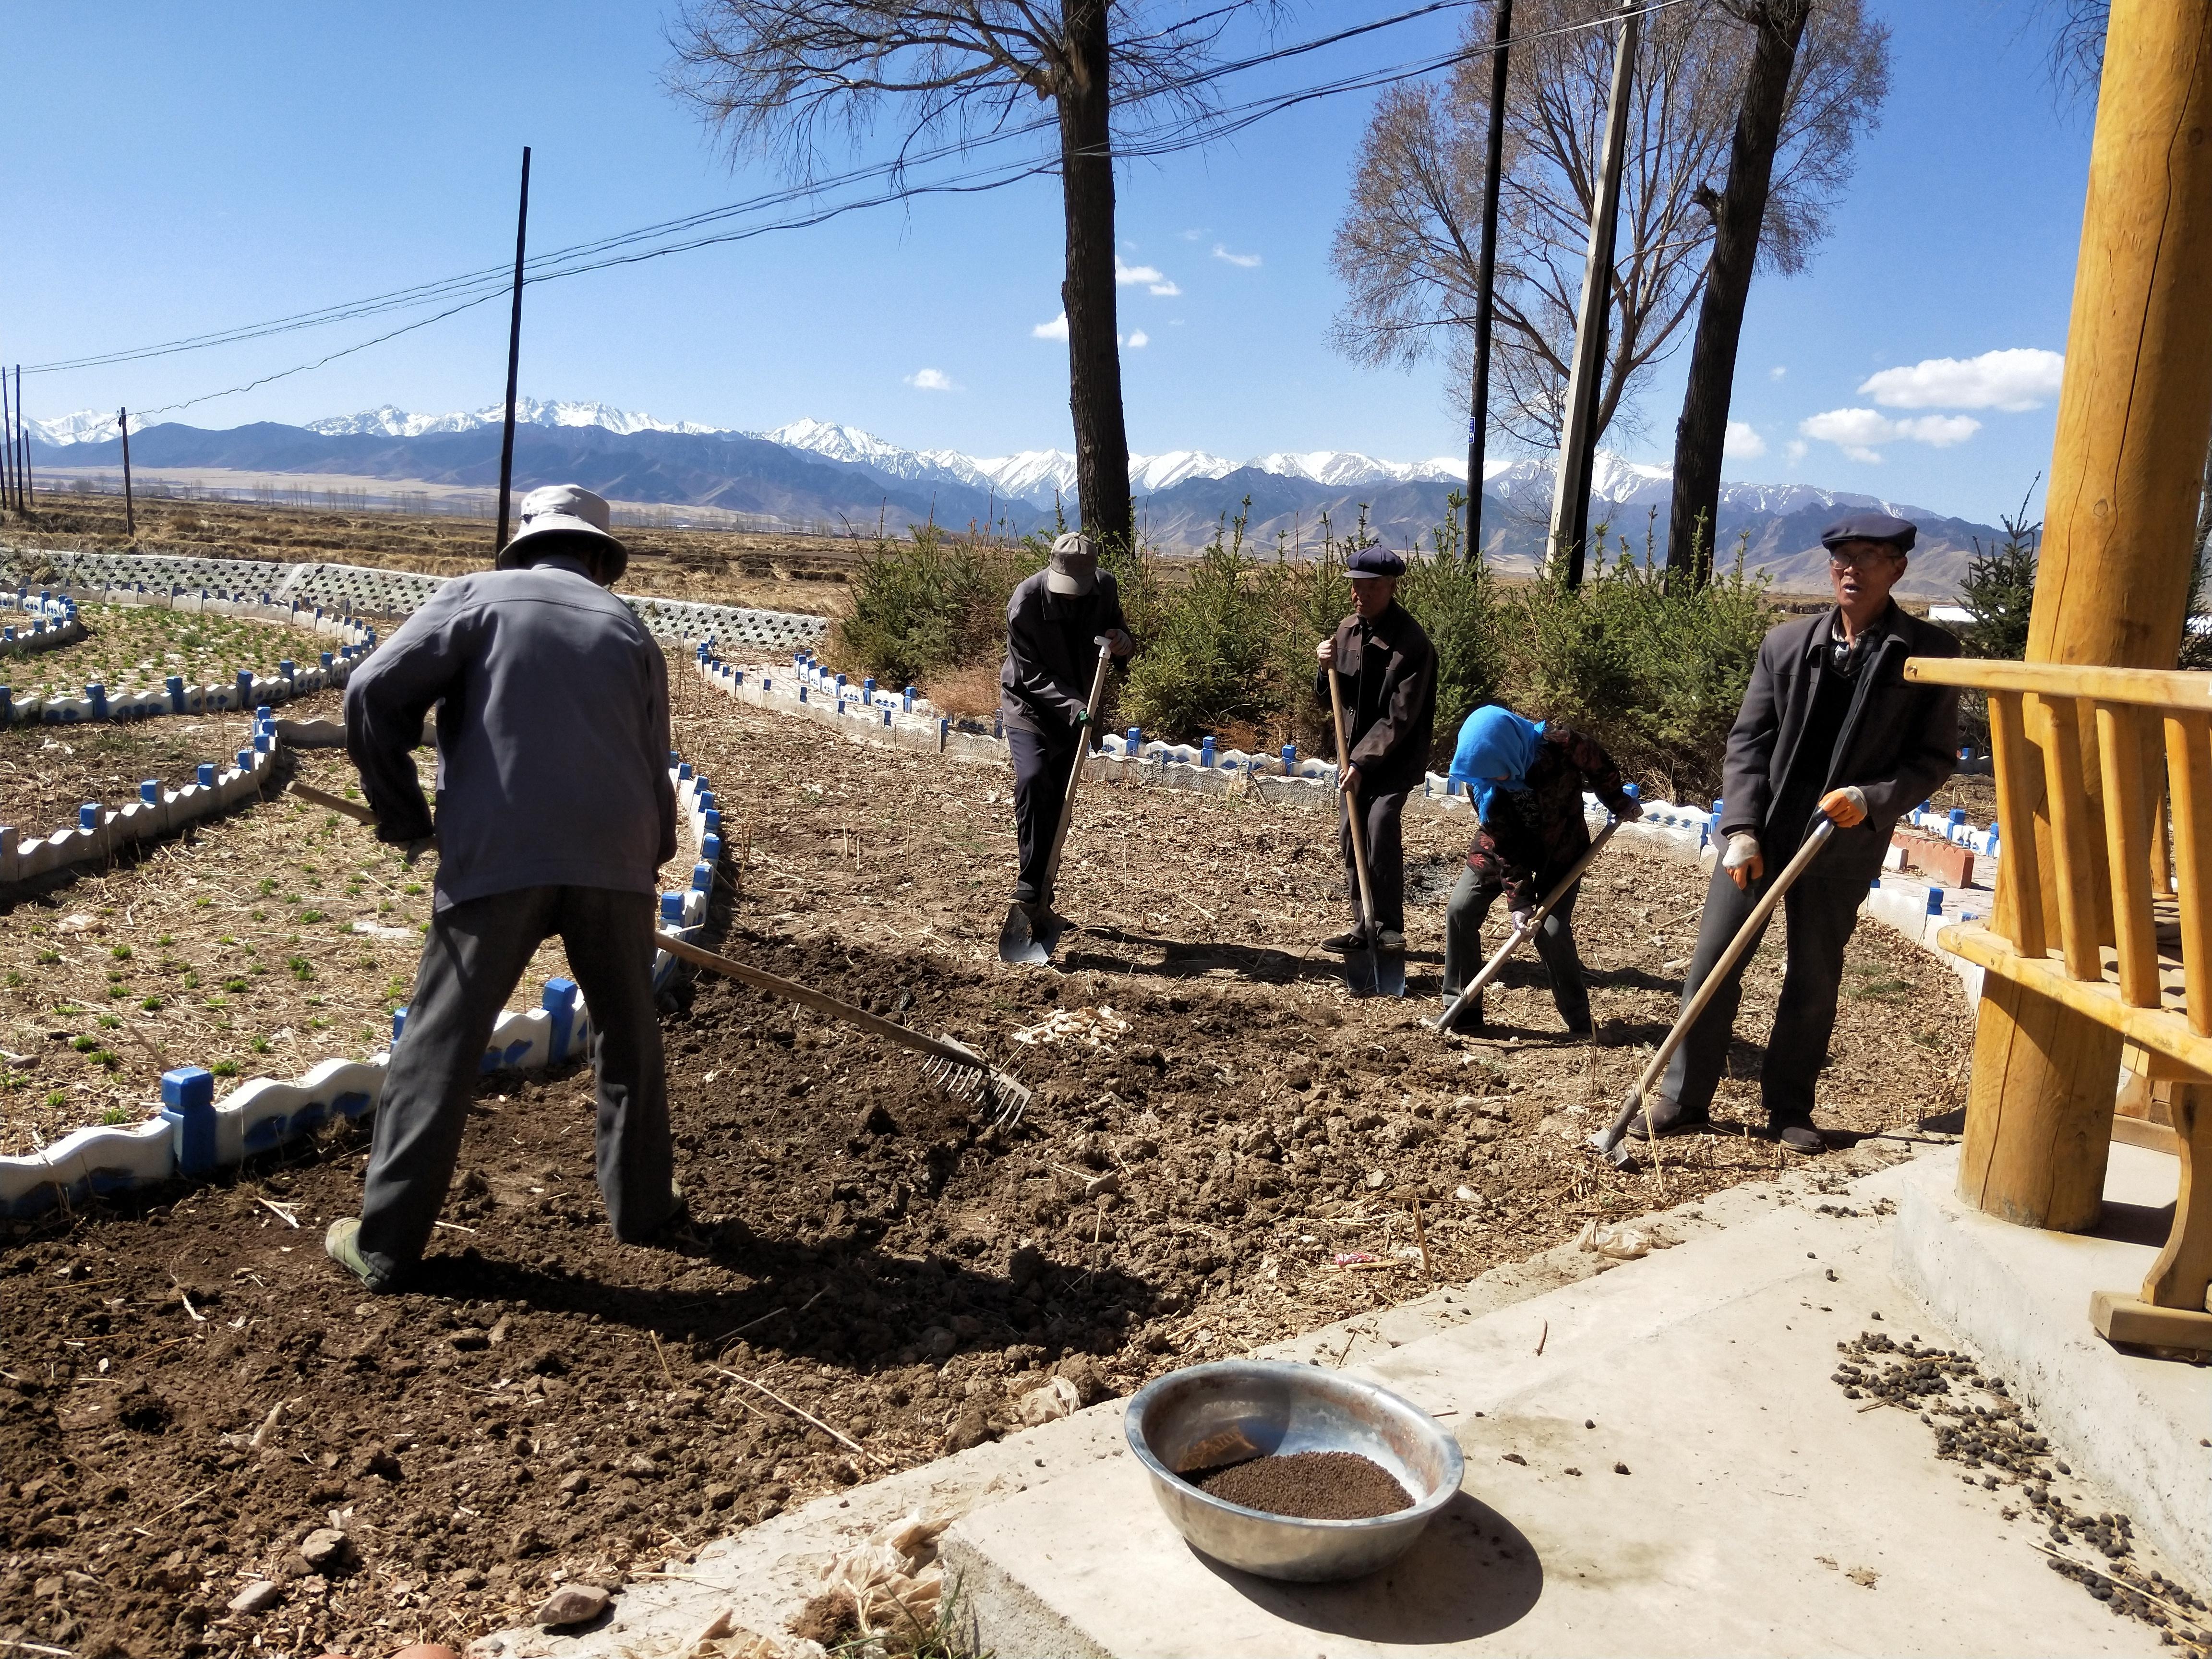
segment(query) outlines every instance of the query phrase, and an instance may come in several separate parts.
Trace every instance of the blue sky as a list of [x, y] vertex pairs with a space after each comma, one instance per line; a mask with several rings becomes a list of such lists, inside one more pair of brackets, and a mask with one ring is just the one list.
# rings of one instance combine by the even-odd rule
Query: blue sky
[[[32, 364], [277, 316], [511, 259], [514, 174], [523, 143], [535, 147], [532, 246], [545, 250], [737, 199], [779, 179], [759, 162], [733, 170], [661, 84], [669, 54], [653, 6], [422, 4], [27, 9], [11, 19], [10, 276], [0, 308], [0, 356]], [[2046, 85], [2030, 0], [1868, 0], [1894, 29], [1892, 96], [1810, 270], [1753, 288], [1735, 405], [1765, 453], [1731, 459], [1731, 479], [1824, 483], [1987, 520], [2014, 506], [2048, 460], [2053, 407], [1959, 409], [1975, 388], [1891, 376], [1889, 404], [1860, 389], [1873, 375], [1936, 359], [2063, 348], [2089, 141], [2087, 111], [2060, 108]], [[989, 454], [1069, 443], [1064, 346], [1033, 333], [1060, 309], [1058, 181], [1042, 178], [984, 196], [928, 198], [804, 229], [531, 288], [521, 389], [754, 429], [807, 415], [860, 426], [902, 444]], [[1439, 369], [1366, 371], [1332, 354], [1326, 335], [1340, 296], [1327, 258], [1370, 100], [1354, 94], [1279, 115], [1218, 147], [1131, 167], [1120, 189], [1122, 258], [1163, 276], [1122, 289], [1127, 411], [1134, 449], [1205, 448], [1237, 459], [1276, 449], [1352, 448], [1397, 459], [1453, 453], [1465, 428]], [[349, 412], [383, 403], [431, 411], [494, 403], [503, 386], [506, 309], [495, 302], [327, 365], [167, 416], [210, 427]], [[26, 378], [31, 413], [175, 404], [302, 363], [392, 325], [377, 319], [127, 365]], [[1456, 27], [1449, 13], [1336, 58], [1260, 70], [1234, 84], [1237, 97], [1443, 49]], [[1650, 392], [1637, 459], [1665, 459], [1688, 341]], [[1400, 8], [1368, 0], [1307, 0], [1281, 27], [1290, 39]]]

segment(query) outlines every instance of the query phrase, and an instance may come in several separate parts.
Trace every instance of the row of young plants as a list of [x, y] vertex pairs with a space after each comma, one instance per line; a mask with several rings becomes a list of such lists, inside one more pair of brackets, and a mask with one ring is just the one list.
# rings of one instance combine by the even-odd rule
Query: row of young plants
[[[1534, 719], [1563, 719], [1590, 732], [1631, 772], [1682, 799], [1717, 788], [1726, 739], [1764, 635], [1779, 617], [1764, 577], [1746, 575], [1741, 547], [1732, 568], [1699, 586], [1669, 582], [1648, 533], [1642, 554], [1601, 525], [1583, 583], [1503, 579], [1465, 542], [1458, 495], [1449, 517], [1409, 553], [1399, 599], [1426, 630], [1439, 655], [1439, 697], [1431, 767], [1443, 770], [1464, 714], [1484, 702], [1500, 702]], [[1263, 552], [1246, 543], [1243, 514], [1223, 523], [1195, 562], [1166, 561], [1147, 549], [1104, 551], [1139, 648], [1112, 709], [1112, 720], [1176, 743], [1215, 736], [1231, 746], [1264, 751], [1290, 742], [1323, 753], [1331, 747], [1328, 708], [1316, 698], [1314, 647], [1352, 609], [1347, 558], [1376, 541], [1364, 520], [1340, 537], [1323, 517], [1319, 552], [1295, 558], [1282, 546]], [[921, 526], [903, 541], [879, 540], [853, 586], [854, 611], [832, 633], [828, 654], [845, 672], [922, 686], [999, 659], [1005, 649], [1006, 606], [1016, 584], [1044, 566], [1049, 541], [1039, 536], [1010, 542]]]

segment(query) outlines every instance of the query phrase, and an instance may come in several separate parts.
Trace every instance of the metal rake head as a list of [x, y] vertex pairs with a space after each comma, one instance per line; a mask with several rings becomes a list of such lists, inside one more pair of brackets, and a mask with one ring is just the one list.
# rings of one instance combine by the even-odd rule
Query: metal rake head
[[989, 1127], [1010, 1128], [1018, 1122], [1030, 1104], [1034, 1092], [1010, 1074], [993, 1067], [963, 1047], [962, 1050], [971, 1057], [964, 1063], [945, 1058], [930, 1059], [922, 1067], [925, 1079], [950, 1096], [987, 1115]]

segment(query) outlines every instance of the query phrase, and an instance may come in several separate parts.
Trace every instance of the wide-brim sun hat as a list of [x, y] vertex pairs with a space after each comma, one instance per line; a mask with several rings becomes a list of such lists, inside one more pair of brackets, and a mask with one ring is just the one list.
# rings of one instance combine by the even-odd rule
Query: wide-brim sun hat
[[516, 569], [556, 550], [546, 538], [571, 541], [576, 552], [588, 553], [597, 566], [599, 580], [610, 586], [626, 570], [627, 555], [623, 543], [611, 534], [611, 507], [604, 497], [574, 484], [554, 484], [531, 490], [520, 501], [519, 526], [495, 557], [495, 568]]

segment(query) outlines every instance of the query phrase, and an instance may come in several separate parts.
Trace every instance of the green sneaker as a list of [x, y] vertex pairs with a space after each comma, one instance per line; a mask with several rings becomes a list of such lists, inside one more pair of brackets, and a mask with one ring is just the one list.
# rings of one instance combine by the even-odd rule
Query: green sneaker
[[348, 1217], [332, 1220], [325, 1232], [325, 1252], [331, 1259], [356, 1276], [371, 1292], [384, 1293], [392, 1288], [390, 1281], [370, 1267], [359, 1249], [358, 1237], [361, 1224], [359, 1218]]

